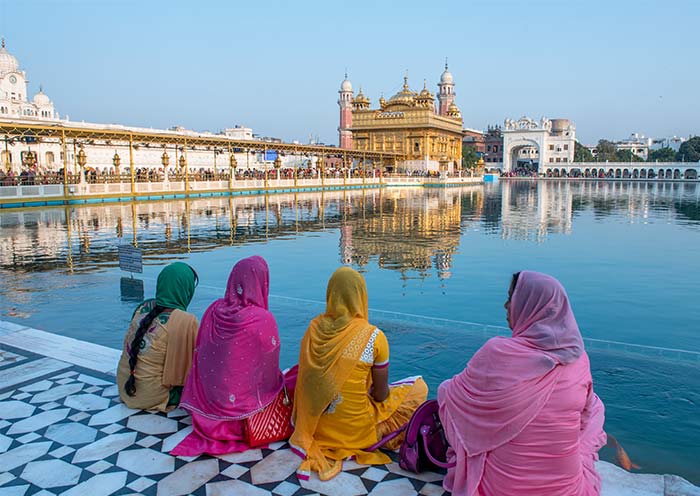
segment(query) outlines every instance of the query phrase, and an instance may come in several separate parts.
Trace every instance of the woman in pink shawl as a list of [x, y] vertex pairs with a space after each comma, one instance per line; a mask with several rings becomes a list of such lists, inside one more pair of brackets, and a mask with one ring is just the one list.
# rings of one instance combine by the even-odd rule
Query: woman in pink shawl
[[441, 385], [438, 392], [441, 419], [450, 445], [448, 456], [457, 466], [448, 470], [443, 486], [457, 496], [498, 496], [502, 495], [573, 496], [599, 495], [602, 482], [594, 467], [598, 451], [606, 442], [603, 404], [593, 391], [589, 360], [565, 290], [556, 279], [541, 273], [524, 271], [514, 275], [505, 307], [512, 337], [493, 337], [472, 357], [464, 371]]
[[192, 367], [185, 384], [180, 405], [191, 414], [193, 431], [170, 452], [174, 455], [195, 456], [204, 453], [216, 455], [245, 451], [249, 448], [244, 439], [243, 419], [262, 410], [274, 400], [283, 386], [283, 375], [279, 368], [280, 343], [276, 321], [268, 309], [269, 273], [267, 263], [262, 257], [255, 256], [238, 261], [230, 274], [224, 298], [216, 300], [206, 311], [202, 319], [194, 353]]

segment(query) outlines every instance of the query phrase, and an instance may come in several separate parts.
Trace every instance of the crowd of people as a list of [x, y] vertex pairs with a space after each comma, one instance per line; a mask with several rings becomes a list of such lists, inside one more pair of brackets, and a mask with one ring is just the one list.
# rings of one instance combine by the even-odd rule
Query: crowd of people
[[[126, 182], [131, 182], [131, 172], [112, 168], [98, 168], [88, 167], [82, 172], [69, 171], [64, 179], [63, 169], [52, 171], [39, 172], [36, 167], [24, 169], [18, 174], [11, 170], [6, 172], [0, 169], [0, 186], [12, 186], [54, 184], [63, 184], [66, 178], [69, 184], [80, 183], [82, 174], [85, 182], [91, 184]], [[254, 179], [263, 180], [267, 174], [268, 180], [283, 179], [293, 180], [296, 172], [297, 179], [309, 179], [320, 178], [321, 170], [312, 167], [299, 169], [287, 168], [276, 169], [240, 168], [235, 170], [235, 180], [241, 180]], [[194, 181], [212, 181], [216, 180], [227, 181], [232, 177], [229, 171], [217, 171], [211, 168], [191, 169], [188, 173], [188, 179]], [[139, 182], [161, 182], [165, 180], [163, 168], [141, 167], [134, 170], [134, 181]], [[349, 170], [334, 167], [330, 167], [323, 170], [324, 178], [362, 177], [362, 171], [357, 168]], [[169, 181], [182, 181], [185, 177], [184, 172], [171, 170], [168, 174]], [[379, 169], [369, 169], [365, 171], [365, 177], [378, 177], [380, 173]]]
[[[297, 476], [303, 480], [314, 473], [322, 480], [329, 480], [341, 472], [343, 460], [352, 459], [363, 465], [390, 463], [388, 455], [372, 447], [387, 434], [398, 431], [428, 396], [428, 387], [420, 376], [389, 383], [390, 347], [386, 334], [368, 321], [368, 296], [365, 278], [350, 267], [341, 267], [332, 274], [327, 286], [325, 311], [311, 320], [300, 344], [298, 366], [284, 372], [279, 368], [280, 340], [276, 319], [268, 307], [270, 273], [266, 261], [257, 255], [237, 262], [230, 274], [224, 296], [209, 305], [200, 322], [187, 309], [199, 281], [194, 268], [179, 261], [166, 266], [158, 276], [155, 297], [137, 306], [127, 331], [118, 368], [118, 383], [121, 400], [130, 408], [167, 411], [179, 405], [191, 415], [193, 431], [170, 452], [179, 456], [218, 455], [249, 450], [246, 421], [272, 407], [282, 391], [293, 399], [290, 446], [300, 458]], [[599, 495], [602, 483], [594, 464], [605, 441], [603, 404], [594, 391], [587, 354], [565, 290], [557, 280], [542, 273], [523, 271], [513, 275], [504, 307], [512, 336], [490, 338], [471, 358], [462, 372], [442, 383], [438, 389], [439, 415], [449, 447], [446, 455], [451, 465], [443, 479], [444, 488], [456, 495]], [[385, 446], [395, 449], [402, 441], [399, 435]]]

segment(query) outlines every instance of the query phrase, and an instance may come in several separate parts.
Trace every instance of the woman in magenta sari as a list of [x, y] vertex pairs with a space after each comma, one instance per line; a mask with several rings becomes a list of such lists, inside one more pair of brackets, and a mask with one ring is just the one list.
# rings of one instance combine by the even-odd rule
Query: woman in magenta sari
[[557, 280], [544, 274], [524, 271], [514, 275], [505, 307], [512, 337], [493, 337], [472, 357], [464, 371], [441, 385], [438, 392], [441, 419], [451, 447], [447, 454], [457, 465], [449, 470], [443, 484], [455, 496], [508, 495], [587, 496], [600, 494], [601, 480], [594, 467], [598, 451], [606, 442], [603, 404], [593, 390], [589, 360], [565, 290]]
[[180, 405], [191, 414], [193, 432], [172, 450], [171, 454], [182, 456], [195, 456], [203, 453], [217, 455], [248, 450], [243, 429], [244, 419], [260, 411], [273, 402], [283, 386], [283, 375], [279, 368], [280, 343], [276, 321], [268, 309], [269, 273], [267, 264], [262, 257], [254, 256], [238, 261], [230, 274], [224, 298], [216, 300], [204, 313], [197, 338], [192, 367], [185, 385]]

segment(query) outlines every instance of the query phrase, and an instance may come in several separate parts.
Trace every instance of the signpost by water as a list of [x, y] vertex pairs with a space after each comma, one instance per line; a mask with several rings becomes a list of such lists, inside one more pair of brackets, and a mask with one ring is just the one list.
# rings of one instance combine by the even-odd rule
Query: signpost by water
[[127, 272], [136, 273], [143, 273], [143, 267], [142, 250], [126, 243], [118, 246], [118, 256], [120, 269]]
[[130, 278], [122, 277], [120, 283], [120, 291], [122, 301], [143, 301], [144, 293], [143, 280], [133, 278], [133, 273], [143, 273], [143, 261], [142, 250], [129, 244], [124, 244], [118, 246], [118, 254], [119, 266], [121, 270], [132, 273]]

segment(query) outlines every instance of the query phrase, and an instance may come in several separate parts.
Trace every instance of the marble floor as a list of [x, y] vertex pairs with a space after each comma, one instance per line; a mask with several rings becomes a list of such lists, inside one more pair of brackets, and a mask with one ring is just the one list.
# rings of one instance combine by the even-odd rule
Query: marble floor
[[[299, 460], [290, 450], [287, 443], [276, 443], [268, 448], [217, 457], [174, 457], [167, 454], [191, 429], [189, 415], [178, 409], [164, 415], [129, 409], [119, 402], [114, 372], [119, 355], [118, 351], [6, 322], [0, 321], [0, 496], [19, 495], [88, 495], [92, 496], [134, 494], [154, 495], [253, 496], [263, 495], [294, 496], [318, 494], [338, 496], [375, 495], [417, 495], [434, 496], [445, 494], [441, 486], [442, 473], [409, 474], [401, 470], [395, 461], [388, 465], [371, 467], [345, 462], [343, 472], [332, 481], [322, 482], [317, 479], [301, 482], [294, 476]], [[604, 479], [603, 496], [700, 495], [700, 489], [675, 476], [629, 474], [612, 465], [602, 462], [597, 466]]]

